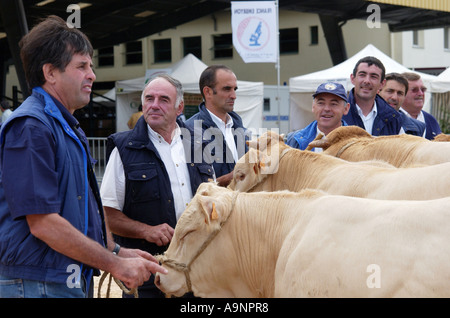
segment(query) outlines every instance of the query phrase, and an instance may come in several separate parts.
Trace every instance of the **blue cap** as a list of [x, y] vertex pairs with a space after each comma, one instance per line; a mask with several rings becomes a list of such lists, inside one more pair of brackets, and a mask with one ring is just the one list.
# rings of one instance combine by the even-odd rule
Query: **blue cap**
[[313, 95], [314, 99], [318, 94], [325, 93], [329, 93], [337, 96], [347, 102], [347, 94], [345, 89], [342, 84], [331, 82], [320, 84], [316, 91]]

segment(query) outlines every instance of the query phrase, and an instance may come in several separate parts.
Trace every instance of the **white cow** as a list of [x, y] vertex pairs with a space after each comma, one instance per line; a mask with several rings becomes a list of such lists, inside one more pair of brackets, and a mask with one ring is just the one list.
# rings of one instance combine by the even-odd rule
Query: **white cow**
[[436, 142], [441, 138], [446, 138], [441, 136], [434, 142], [421, 137], [406, 134], [374, 137], [369, 134], [362, 128], [355, 126], [343, 126], [333, 130], [323, 139], [314, 141], [309, 144], [310, 147], [319, 147], [324, 149], [323, 153], [350, 161], [361, 161], [377, 159], [385, 161], [397, 167], [406, 167], [422, 165], [429, 165], [442, 163], [450, 161], [450, 142]]
[[178, 222], [173, 239], [167, 251], [159, 259], [169, 272], [165, 275], [157, 274], [155, 283], [167, 295], [181, 296], [191, 290], [199, 297], [450, 297], [450, 198], [426, 201], [388, 201], [329, 195], [319, 191], [307, 190], [297, 193], [284, 191], [274, 192], [242, 193], [223, 188], [211, 183], [203, 183]]
[[396, 168], [383, 162], [352, 162], [326, 155], [295, 149], [281, 143], [277, 146], [279, 155], [273, 150], [273, 143], [267, 148], [271, 150], [271, 156], [252, 148], [243, 156], [236, 163], [229, 188], [243, 192], [270, 191], [284, 190], [297, 191], [308, 188], [323, 190], [329, 193], [359, 197], [379, 199], [408, 200], [426, 200], [450, 196], [450, 162], [434, 165], [411, 168]]

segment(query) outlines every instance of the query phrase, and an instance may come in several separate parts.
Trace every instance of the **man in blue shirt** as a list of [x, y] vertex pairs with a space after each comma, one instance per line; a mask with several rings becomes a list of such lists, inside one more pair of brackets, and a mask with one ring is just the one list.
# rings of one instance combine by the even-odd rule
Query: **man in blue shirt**
[[[312, 111], [316, 119], [306, 127], [300, 130], [288, 134], [287, 137], [286, 144], [292, 147], [305, 150], [311, 141], [313, 141], [318, 135], [320, 132], [324, 137], [333, 130], [341, 126], [347, 126], [346, 122], [342, 120], [342, 116], [348, 113], [350, 107], [347, 101], [347, 96], [345, 88], [339, 83], [328, 82], [320, 85], [313, 96], [313, 100]], [[310, 150], [317, 152], [321, 152], [323, 148], [313, 148]]]
[[348, 98], [350, 105], [350, 110], [347, 115], [342, 116], [348, 125], [355, 125], [364, 129], [373, 136], [398, 134], [401, 128], [401, 121], [400, 114], [394, 109], [382, 98], [376, 93], [384, 86], [385, 80], [385, 68], [381, 61], [374, 57], [370, 56], [362, 58], [358, 61], [350, 77], [354, 87], [350, 92]]
[[165, 271], [148, 252], [122, 248], [114, 243], [104, 221], [103, 209], [91, 163], [86, 137], [73, 116], [74, 111], [83, 107], [89, 102], [95, 76], [92, 69], [92, 47], [86, 36], [75, 28], [69, 28], [64, 20], [55, 16], [50, 16], [31, 30], [20, 42], [22, 59], [28, 84], [33, 92], [1, 127], [0, 136], [0, 297], [87, 297], [92, 287], [92, 276], [100, 269], [108, 272], [125, 283], [130, 288], [137, 288], [155, 271]]

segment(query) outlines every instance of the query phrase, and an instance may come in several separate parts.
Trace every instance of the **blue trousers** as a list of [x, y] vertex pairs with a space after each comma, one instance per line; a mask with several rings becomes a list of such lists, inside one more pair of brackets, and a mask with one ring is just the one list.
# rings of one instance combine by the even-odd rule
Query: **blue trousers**
[[0, 298], [88, 298], [88, 293], [86, 290], [86, 283], [84, 279], [81, 279], [80, 287], [69, 288], [66, 284], [38, 281], [11, 278], [0, 275]]

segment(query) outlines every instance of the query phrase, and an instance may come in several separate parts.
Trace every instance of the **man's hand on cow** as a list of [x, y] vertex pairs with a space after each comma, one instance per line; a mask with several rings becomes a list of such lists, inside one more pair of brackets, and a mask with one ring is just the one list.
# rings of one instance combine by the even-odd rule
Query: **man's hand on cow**
[[118, 255], [122, 257], [128, 258], [141, 257], [149, 260], [158, 264], [159, 264], [158, 260], [152, 255], [149, 253], [145, 251], [138, 249], [133, 249], [122, 247], [119, 252]]
[[146, 281], [149, 279], [151, 274], [156, 274], [157, 271], [163, 274], [167, 274], [167, 270], [165, 269], [157, 263], [143, 257], [139, 257], [129, 258], [119, 257], [115, 267], [111, 272], [113, 276], [121, 281], [130, 289], [139, 287]]
[[174, 233], [174, 229], [170, 226], [168, 224], [164, 223], [156, 226], [149, 226], [149, 230], [147, 231], [146, 232], [145, 238], [146, 240], [159, 246], [164, 246], [170, 243], [172, 239]]

